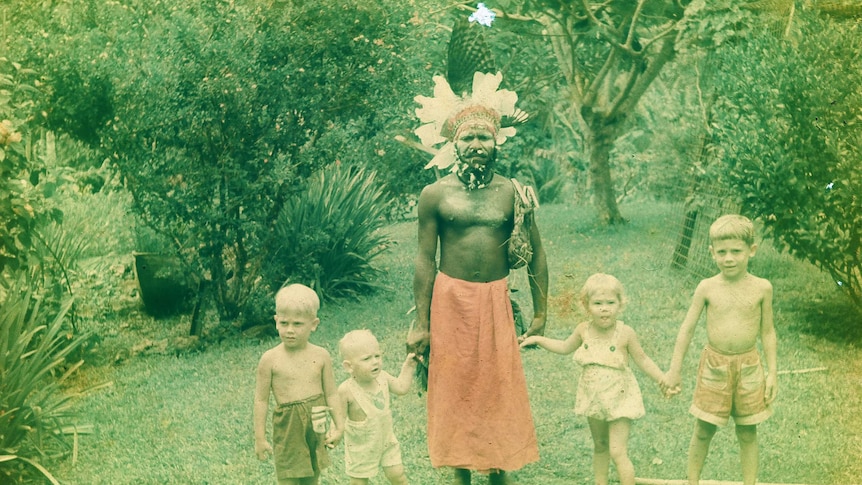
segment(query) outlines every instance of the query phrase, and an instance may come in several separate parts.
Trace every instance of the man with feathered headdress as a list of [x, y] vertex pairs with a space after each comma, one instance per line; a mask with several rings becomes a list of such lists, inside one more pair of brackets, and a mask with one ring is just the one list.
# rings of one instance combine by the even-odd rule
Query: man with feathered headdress
[[[508, 483], [506, 473], [538, 460], [538, 448], [515, 329], [507, 279], [511, 267], [506, 246], [513, 230], [515, 190], [510, 180], [494, 172], [498, 145], [514, 134], [514, 128], [501, 126], [503, 117], [515, 115], [516, 93], [497, 89], [503, 75], [475, 72], [470, 93], [455, 94], [444, 77], [435, 77], [434, 98], [416, 96], [423, 106], [416, 111], [423, 125], [415, 131], [423, 143], [430, 147], [444, 143], [428, 167], [451, 168], [453, 172], [424, 188], [418, 202], [418, 253], [415, 263], [414, 294], [418, 316], [408, 338], [408, 349], [422, 355], [430, 344], [428, 379], [428, 448], [433, 467], [454, 467], [456, 484], [470, 484], [472, 469], [489, 473], [489, 483]], [[548, 282], [547, 262], [536, 223], [532, 223], [529, 236], [534, 254], [528, 265], [534, 317], [526, 335], [541, 334], [545, 326]]]

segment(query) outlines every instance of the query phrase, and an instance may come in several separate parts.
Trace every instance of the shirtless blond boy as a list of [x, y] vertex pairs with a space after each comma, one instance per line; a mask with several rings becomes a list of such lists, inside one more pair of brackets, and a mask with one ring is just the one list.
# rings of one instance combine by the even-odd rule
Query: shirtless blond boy
[[[751, 275], [747, 270], [748, 262], [755, 254], [754, 229], [751, 220], [739, 215], [726, 215], [717, 219], [710, 228], [710, 252], [720, 271], [717, 275], [701, 281], [695, 291], [692, 302], [679, 331], [666, 381], [670, 390], [678, 388], [683, 361], [702, 313], [706, 312], [707, 345], [702, 354], [697, 374], [697, 381], [690, 412], [697, 418], [689, 449], [687, 475], [690, 484], [698, 484], [711, 440], [718, 426], [724, 426], [732, 415], [739, 444], [744, 485], [755, 485], [758, 468], [757, 426], [771, 415], [770, 405], [777, 393], [776, 335], [773, 323], [772, 286], [768, 280]], [[768, 371], [764, 372], [756, 345], [759, 336]]]
[[[254, 407], [255, 454], [262, 460], [273, 454], [278, 483], [282, 485], [317, 485], [322, 469], [329, 465], [327, 448], [333, 448], [341, 438], [344, 427], [344, 411], [337, 400], [337, 392], [330, 353], [322, 347], [309, 343], [309, 338], [318, 326], [319, 298], [313, 290], [303, 285], [293, 284], [278, 290], [275, 299], [276, 313], [274, 318], [281, 343], [264, 353], [257, 368]], [[315, 406], [328, 406], [332, 414], [333, 425], [325, 436], [315, 433], [311, 420], [311, 408]], [[274, 397], [276, 405], [272, 418], [272, 445], [266, 440], [266, 417], [271, 393]]]
[[351, 485], [366, 485], [381, 467], [390, 484], [408, 485], [401, 457], [400, 445], [393, 431], [393, 422], [390, 406], [390, 394], [403, 395], [409, 392], [417, 364], [414, 354], [410, 353], [403, 363], [397, 378], [383, 370], [381, 349], [376, 337], [368, 330], [353, 330], [345, 335], [339, 343], [339, 349], [343, 360], [342, 365], [351, 377], [343, 382], [338, 389], [339, 398], [347, 412], [347, 418], [344, 436], [345, 454], [345, 466]]

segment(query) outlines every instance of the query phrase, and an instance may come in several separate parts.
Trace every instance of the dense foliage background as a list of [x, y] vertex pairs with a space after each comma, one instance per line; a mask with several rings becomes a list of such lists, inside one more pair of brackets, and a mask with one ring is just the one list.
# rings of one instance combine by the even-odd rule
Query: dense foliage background
[[[98, 338], [80, 328], [81, 319], [118, 319], [108, 303], [95, 312], [73, 298], [83, 288], [116, 300], [106, 276], [131, 273], [129, 262], [84, 268], [83, 262], [141, 252], [169, 254], [196, 283], [191, 330], [195, 338], [222, 335], [270, 321], [266, 302], [283, 281], [307, 282], [327, 298], [360, 297], [379, 288], [377, 259], [392, 243], [380, 229], [387, 223], [412, 216], [417, 193], [436, 174], [421, 169], [430, 155], [415, 148], [414, 95], [432, 93], [432, 75], [445, 73], [447, 45], [454, 21], [470, 14], [476, 5], [425, 0], [342, 1], [327, 8], [308, 2], [251, 0], [186, 2], [170, 0], [16, 0], [0, 7], [0, 303], [30, 317], [32, 339], [16, 340], [20, 355], [41, 359], [26, 384], [34, 388], [61, 375], [68, 357]], [[534, 183], [543, 202], [570, 204], [592, 201], [601, 223], [626, 224], [619, 202], [658, 199], [683, 204], [681, 215], [694, 218], [709, 196], [730, 197], [739, 211], [759, 221], [778, 246], [826, 271], [858, 310], [862, 307], [862, 216], [860, 50], [860, 10], [851, 3], [784, 0], [752, 3], [666, 0], [644, 4], [622, 0], [577, 3], [536, 0], [485, 2], [498, 13], [492, 27], [479, 30], [497, 67], [531, 118], [501, 150], [501, 171]], [[19, 425], [3, 447], [3, 474], [31, 473], [45, 453]], [[21, 407], [3, 402], [3, 413]]]

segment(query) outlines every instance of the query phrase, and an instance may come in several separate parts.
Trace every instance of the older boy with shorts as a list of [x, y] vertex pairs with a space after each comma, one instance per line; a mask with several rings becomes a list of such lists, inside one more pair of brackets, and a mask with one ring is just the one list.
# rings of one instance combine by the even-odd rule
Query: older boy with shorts
[[[755, 485], [758, 468], [757, 426], [771, 415], [770, 405], [777, 393], [776, 335], [773, 323], [772, 298], [773, 291], [770, 282], [747, 272], [749, 259], [755, 255], [754, 228], [750, 219], [737, 215], [725, 215], [716, 220], [709, 229], [710, 252], [720, 271], [717, 275], [701, 281], [694, 293], [693, 300], [679, 331], [666, 381], [670, 392], [678, 388], [683, 361], [701, 314], [706, 312], [707, 345], [701, 356], [691, 412], [697, 418], [689, 449], [687, 475], [690, 484], [698, 484], [711, 440], [718, 426], [723, 426], [733, 417], [739, 446], [744, 485]], [[756, 346], [759, 335], [768, 370], [765, 375]]]
[[[330, 353], [322, 347], [309, 343], [309, 337], [318, 325], [319, 298], [313, 290], [303, 285], [293, 284], [278, 290], [275, 299], [276, 308], [275, 321], [281, 343], [263, 354], [257, 369], [254, 408], [255, 452], [261, 461], [273, 453], [278, 483], [282, 485], [317, 485], [322, 468], [329, 465], [327, 449], [334, 447], [340, 439], [344, 428], [344, 410], [339, 404]], [[325, 436], [314, 431], [311, 416], [311, 407], [330, 407], [334, 425]], [[266, 415], [269, 405], [270, 393], [274, 396], [276, 404], [272, 418], [272, 445], [266, 440]]]

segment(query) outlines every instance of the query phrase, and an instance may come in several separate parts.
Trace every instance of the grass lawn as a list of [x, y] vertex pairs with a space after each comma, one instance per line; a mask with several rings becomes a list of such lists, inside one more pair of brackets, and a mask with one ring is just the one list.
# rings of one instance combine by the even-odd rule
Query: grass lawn
[[[274, 484], [273, 462], [259, 462], [253, 454], [252, 407], [255, 365], [263, 352], [278, 343], [276, 338], [261, 340], [236, 337], [200, 352], [177, 355], [147, 355], [84, 368], [75, 382], [79, 386], [111, 380], [114, 385], [82, 398], [77, 406], [82, 424], [94, 424], [94, 433], [79, 436], [76, 462], [69, 459], [50, 467], [64, 484]], [[827, 367], [825, 371], [781, 375], [774, 416], [760, 427], [761, 482], [832, 485], [862, 483], [862, 349], [862, 327], [829, 278], [810, 266], [773, 251], [766, 240], [752, 263], [751, 271], [774, 282], [779, 369], [787, 370]], [[622, 318], [637, 331], [645, 350], [664, 370], [668, 366], [677, 332], [697, 281], [668, 268], [674, 238], [667, 231], [681, 216], [673, 206], [650, 203], [622, 207], [631, 222], [623, 227], [603, 228], [596, 223], [591, 208], [544, 205], [539, 214], [551, 272], [549, 336], [564, 339], [584, 316], [576, 304], [576, 294], [587, 275], [599, 271], [614, 274], [625, 284], [630, 302]], [[570, 358], [536, 349], [523, 354], [542, 459], [513, 475], [523, 484], [559, 484], [592, 483], [591, 442], [585, 419], [572, 414], [578, 370]], [[328, 303], [320, 312], [321, 325], [311, 339], [337, 356], [336, 343], [343, 333], [354, 328], [370, 328], [378, 337], [388, 357], [387, 368], [396, 373], [403, 355], [403, 342], [412, 316], [412, 260], [415, 250], [415, 221], [389, 227], [396, 243], [381, 261], [389, 289], [360, 301]], [[674, 479], [685, 478], [686, 455], [693, 419], [688, 413], [700, 346], [706, 341], [702, 322], [686, 359], [681, 395], [666, 401], [645, 375], [638, 373], [648, 415], [633, 425], [629, 452], [638, 477]], [[425, 447], [425, 398], [415, 393], [393, 398], [396, 432], [402, 443], [403, 459], [412, 484], [446, 483], [450, 472], [431, 468]], [[737, 447], [732, 427], [721, 429], [714, 440], [702, 478], [740, 481]], [[153, 321], [140, 318], [103, 339], [102, 352], [113, 354], [129, 332], [178, 335], [188, 330], [187, 320]], [[322, 476], [321, 484], [345, 484], [342, 447], [332, 452], [333, 464]], [[530, 312], [524, 269], [511, 277], [518, 301]], [[347, 375], [338, 367], [335, 379], [342, 381]], [[386, 483], [381, 474], [371, 483]]]

